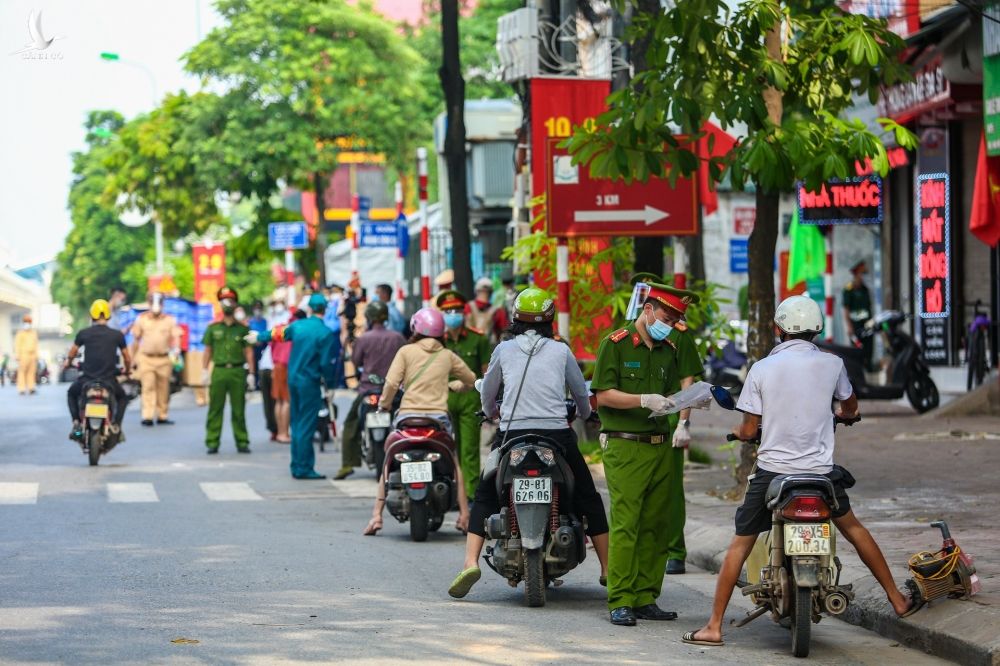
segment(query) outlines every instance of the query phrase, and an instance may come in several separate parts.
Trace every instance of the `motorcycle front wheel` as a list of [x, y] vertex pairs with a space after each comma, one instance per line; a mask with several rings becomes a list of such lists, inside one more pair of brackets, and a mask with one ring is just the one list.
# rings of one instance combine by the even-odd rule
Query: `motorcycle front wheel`
[[526, 603], [530, 607], [541, 607], [545, 605], [545, 596], [544, 557], [540, 548], [524, 551], [525, 573], [524, 579]]
[[102, 436], [98, 430], [92, 430], [89, 435], [88, 439], [89, 451], [89, 466], [97, 466], [101, 455], [104, 443], [103, 434]]
[[791, 620], [792, 648], [794, 657], [803, 658], [808, 656], [810, 649], [811, 628], [812, 620], [812, 588], [795, 587]]
[[410, 533], [412, 541], [417, 542], [421, 542], [426, 541], [428, 534], [429, 522], [428, 507], [425, 501], [421, 500], [419, 501], [411, 501], [409, 518], [410, 524]]

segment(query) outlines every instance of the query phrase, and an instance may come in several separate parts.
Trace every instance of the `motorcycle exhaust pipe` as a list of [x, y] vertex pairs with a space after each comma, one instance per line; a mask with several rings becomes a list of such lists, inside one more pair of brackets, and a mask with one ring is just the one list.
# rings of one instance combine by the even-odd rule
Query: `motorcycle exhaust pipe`
[[832, 615], [838, 615], [843, 613], [846, 609], [848, 605], [848, 601], [847, 596], [840, 592], [831, 592], [825, 598], [825, 610]]

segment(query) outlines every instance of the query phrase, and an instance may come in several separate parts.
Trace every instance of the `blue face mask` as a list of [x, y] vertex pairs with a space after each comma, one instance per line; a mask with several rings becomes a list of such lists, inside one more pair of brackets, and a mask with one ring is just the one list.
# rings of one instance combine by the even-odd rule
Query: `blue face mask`
[[647, 330], [651, 338], [656, 341], [661, 341], [667, 338], [674, 328], [654, 317], [653, 323], [647, 325]]
[[443, 316], [446, 327], [453, 329], [460, 327], [464, 321], [464, 314], [459, 312], [445, 312]]

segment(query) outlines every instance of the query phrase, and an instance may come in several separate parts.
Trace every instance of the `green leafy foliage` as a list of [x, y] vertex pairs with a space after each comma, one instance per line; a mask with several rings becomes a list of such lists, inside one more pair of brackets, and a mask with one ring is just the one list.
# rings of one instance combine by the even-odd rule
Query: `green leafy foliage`
[[[824, 2], [805, 0], [781, 4], [776, 0], [742, 0], [733, 10], [725, 0], [684, 0], [657, 14], [637, 12], [632, 33], [654, 35], [647, 57], [649, 68], [635, 77], [630, 88], [612, 94], [608, 109], [591, 128], [578, 128], [567, 143], [577, 162], [589, 163], [592, 174], [603, 177], [646, 180], [650, 175], [665, 175], [672, 179], [692, 176], [701, 164], [693, 139], [701, 136], [703, 123], [712, 119], [740, 138], [737, 147], [727, 155], [707, 160], [711, 177], [717, 182], [727, 175], [738, 189], [751, 182], [767, 191], [789, 190], [800, 179], [813, 188], [829, 178], [851, 176], [854, 161], [870, 157], [877, 171], [884, 174], [889, 168], [881, 138], [856, 121], [845, 120], [842, 115], [858, 96], [877, 96], [880, 85], [898, 83], [910, 74], [896, 56], [903, 48], [902, 40], [886, 28], [884, 21], [846, 14]], [[768, 86], [781, 93], [784, 110], [780, 124], [771, 123], [762, 91]], [[780, 19], [783, 23], [782, 59], [775, 60], [764, 47], [764, 36]], [[915, 146], [915, 136], [885, 118], [882, 125], [903, 147]]]
[[[123, 286], [131, 299], [141, 299], [145, 296], [146, 282], [143, 266], [147, 251], [152, 251], [153, 231], [150, 225], [130, 229], [120, 223], [116, 211], [104, 201], [103, 195], [109, 175], [104, 163], [114, 134], [124, 126], [124, 118], [114, 111], [92, 111], [85, 122], [87, 149], [73, 154], [73, 178], [68, 203], [72, 226], [62, 250], [57, 257], [57, 267], [51, 287], [53, 299], [68, 309], [78, 322], [87, 321], [89, 305], [95, 298], [108, 298], [113, 287]], [[138, 267], [138, 274], [129, 267]]]

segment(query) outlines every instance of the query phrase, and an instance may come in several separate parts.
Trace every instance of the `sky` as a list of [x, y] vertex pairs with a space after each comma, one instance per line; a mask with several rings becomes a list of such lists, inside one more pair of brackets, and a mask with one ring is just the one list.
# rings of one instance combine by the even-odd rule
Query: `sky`
[[[82, 125], [89, 109], [115, 109], [128, 118], [154, 108], [154, 100], [179, 89], [196, 90], [200, 83], [183, 72], [180, 57], [219, 22], [210, 0], [0, 0], [0, 151], [0, 263], [19, 267], [55, 259], [71, 226], [66, 204], [72, 176], [70, 152], [84, 148]], [[14, 54], [29, 41], [28, 21], [31, 11], [40, 11], [44, 38], [58, 37], [44, 53], [51, 56], [48, 60], [27, 59]], [[414, 22], [420, 15], [421, 0], [378, 0], [376, 4], [388, 17]], [[123, 61], [114, 63], [99, 59], [100, 52], [117, 52]]]

